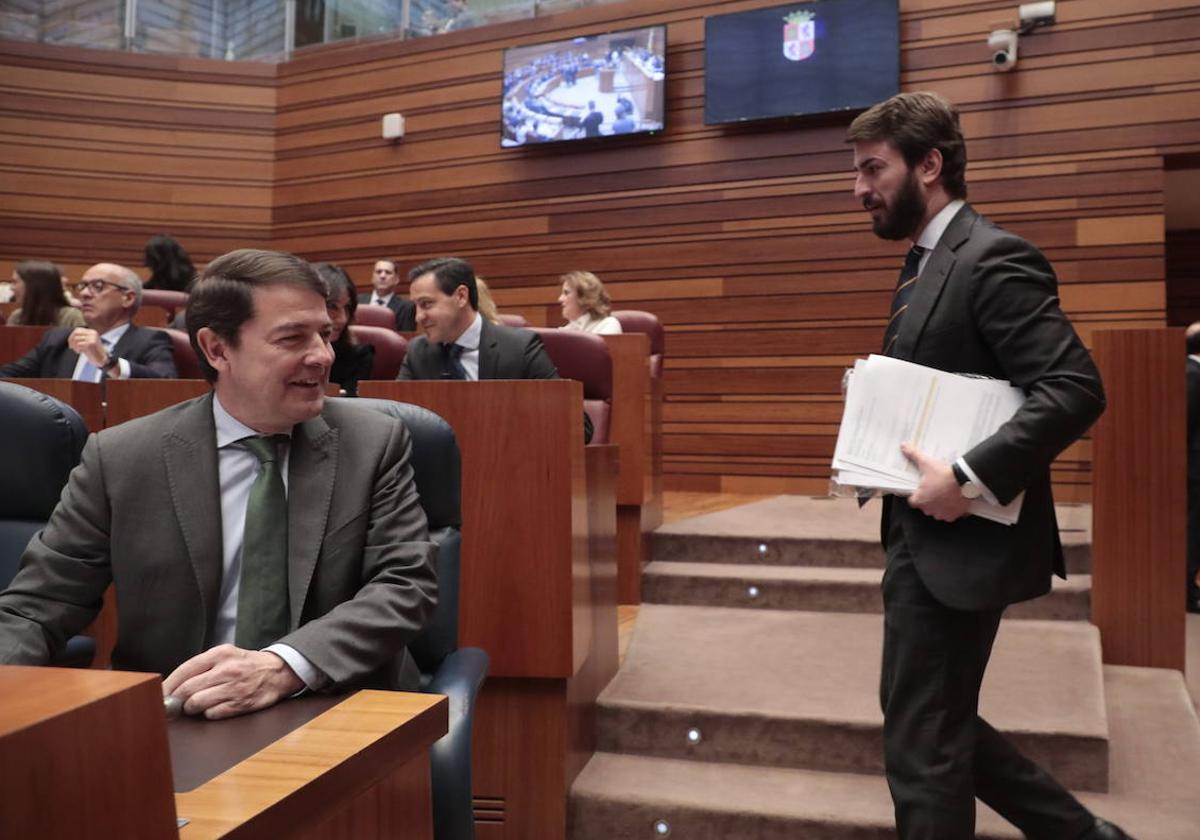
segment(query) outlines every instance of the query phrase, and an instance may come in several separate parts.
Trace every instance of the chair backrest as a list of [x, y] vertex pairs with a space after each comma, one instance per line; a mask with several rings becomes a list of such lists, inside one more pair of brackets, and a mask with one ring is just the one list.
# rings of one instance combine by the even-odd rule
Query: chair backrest
[[351, 336], [359, 344], [368, 344], [373, 346], [375, 350], [370, 379], [378, 380], [392, 380], [397, 378], [406, 353], [408, 340], [393, 329], [356, 323], [349, 326]]
[[186, 308], [189, 296], [186, 292], [172, 290], [152, 289], [145, 289], [143, 292], [142, 305], [157, 306], [166, 310], [168, 314], [168, 319], [174, 318], [177, 312]]
[[358, 325], [372, 326], [386, 328], [394, 331], [396, 327], [396, 313], [386, 306], [375, 304], [361, 304], [356, 308], [355, 320]]
[[446, 656], [458, 648], [459, 584], [461, 509], [461, 466], [460, 453], [452, 427], [437, 414], [419, 406], [387, 400], [359, 398], [354, 403], [399, 418], [409, 430], [412, 440], [411, 464], [421, 504], [428, 521], [431, 538], [439, 547], [437, 558], [438, 600], [433, 618], [426, 630], [408, 646], [422, 673], [431, 674]]
[[508, 314], [500, 313], [498, 316], [500, 323], [506, 326], [518, 328], [523, 328], [528, 326], [528, 322], [526, 318], [518, 314]]
[[172, 341], [173, 355], [178, 378], [185, 379], [203, 379], [204, 375], [200, 361], [191, 345], [189, 335], [185, 332], [170, 328], [161, 328], [162, 332], [166, 333]]
[[548, 355], [555, 365], [561, 378], [579, 380], [584, 388], [584, 408], [593, 423], [592, 444], [604, 444], [608, 442], [613, 388], [612, 379], [612, 359], [607, 345], [600, 336], [579, 331], [549, 328], [531, 328], [541, 339]]
[[651, 376], [656, 379], [661, 376], [665, 351], [665, 333], [662, 325], [657, 316], [649, 312], [638, 310], [614, 310], [611, 314], [621, 325], [623, 332], [628, 333], [642, 333], [650, 336]]
[[4, 417], [4, 432], [0, 436], [0, 529], [0, 589], [4, 588], [16, 573], [19, 559], [30, 539], [46, 522], [58, 501], [71, 470], [77, 465], [87, 436], [87, 429], [81, 416], [70, 406], [38, 391], [10, 382], [0, 382], [0, 417]]

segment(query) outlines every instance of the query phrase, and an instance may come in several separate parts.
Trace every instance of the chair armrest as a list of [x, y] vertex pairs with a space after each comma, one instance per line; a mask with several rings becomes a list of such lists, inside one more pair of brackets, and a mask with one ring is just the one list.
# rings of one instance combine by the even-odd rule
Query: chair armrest
[[447, 734], [435, 743], [431, 750], [431, 770], [434, 811], [434, 835], [440, 840], [472, 840], [474, 833], [471, 774], [471, 740], [476, 699], [486, 677], [489, 661], [487, 653], [479, 648], [461, 648], [448, 655], [435, 673], [425, 692], [444, 694], [449, 697], [449, 724]]

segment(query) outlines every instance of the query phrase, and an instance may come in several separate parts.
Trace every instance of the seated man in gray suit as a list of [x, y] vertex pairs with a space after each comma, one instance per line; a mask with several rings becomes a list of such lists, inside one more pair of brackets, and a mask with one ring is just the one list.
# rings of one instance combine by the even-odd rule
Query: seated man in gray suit
[[[106, 586], [115, 584], [119, 621], [114, 668], [165, 674], [163, 692], [184, 702], [184, 712], [220, 718], [263, 708], [303, 690], [363, 684], [414, 689], [420, 677], [404, 646], [423, 628], [436, 601], [434, 552], [409, 466], [410, 436], [401, 422], [348, 401], [324, 399], [332, 355], [324, 283], [306, 262], [289, 254], [241, 249], [210, 262], [192, 293], [186, 316], [191, 338], [214, 392], [91, 436], [47, 527], [26, 548], [21, 570], [0, 598], [0, 663], [43, 664], [97, 615]], [[146, 498], [170, 500], [154, 517], [146, 517]]]
[[172, 345], [168, 335], [159, 330], [138, 327], [130, 322], [142, 304], [142, 282], [135, 273], [119, 264], [102, 263], [90, 267], [72, 289], [80, 301], [86, 327], [52, 329], [47, 332], [39, 344], [22, 358], [0, 367], [0, 376], [16, 378], [59, 378], [98, 382], [105, 378], [174, 378], [176, 374]]
[[[491, 323], [478, 313], [478, 291], [473, 267], [465, 260], [453, 256], [430, 260], [410, 270], [410, 297], [416, 307], [418, 325], [423, 333], [410, 342], [398, 378], [403, 380], [455, 379], [460, 380], [534, 379], [558, 379], [557, 369], [547, 355], [540, 338], [531, 331]], [[584, 414], [585, 442], [590, 442], [593, 431], [591, 420]]]
[[372, 277], [373, 291], [359, 296], [359, 304], [381, 305], [388, 307], [395, 315], [395, 329], [402, 332], [412, 332], [416, 330], [414, 305], [410, 301], [403, 298], [398, 292], [398, 274], [395, 261], [388, 259], [382, 259], [375, 262]]

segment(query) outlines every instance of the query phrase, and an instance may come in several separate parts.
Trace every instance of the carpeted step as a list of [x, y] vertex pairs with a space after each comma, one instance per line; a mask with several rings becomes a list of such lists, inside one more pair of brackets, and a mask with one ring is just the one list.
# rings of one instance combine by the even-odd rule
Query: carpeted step
[[[613, 752], [840, 772], [881, 773], [881, 715], [878, 705], [878, 674], [881, 646], [881, 618], [877, 615], [643, 605], [631, 643], [622, 669], [598, 699], [598, 749]], [[1098, 630], [1082, 622], [1004, 621], [983, 690], [981, 714], [1074, 789], [1104, 790], [1107, 783], [1107, 737]]]
[[[882, 569], [843, 568], [655, 561], [644, 568], [642, 582], [643, 603], [857, 613], [879, 613], [882, 609], [880, 589]], [[1053, 620], [1087, 620], [1090, 615], [1090, 575], [1073, 575], [1066, 582], [1055, 577], [1052, 591], [1045, 596], [1009, 608], [1004, 615], [1009, 618]]]
[[[569, 804], [569, 837], [573, 840], [649, 840], [658, 836], [691, 840], [895, 840], [896, 834], [891, 800], [884, 777], [689, 761], [596, 752], [573, 786]], [[991, 813], [979, 819], [977, 837], [999, 840], [1022, 836]]]
[[[651, 537], [651, 558], [656, 561], [861, 568], [882, 568], [885, 559], [879, 542], [880, 502], [873, 500], [860, 510], [852, 500], [824, 497], [780, 496], [682, 520], [659, 527]], [[1087, 505], [1058, 505], [1056, 509], [1069, 573], [1088, 572], [1091, 564], [1091, 508]]]
[[[570, 840], [630, 840], [667, 836], [655, 833], [655, 821], [666, 821], [672, 838], [694, 840], [892, 840], [895, 836], [890, 797], [883, 777], [772, 767], [764, 767], [598, 752], [576, 780], [570, 796]], [[1194, 780], [1200, 777], [1200, 727], [1178, 671], [1107, 666], [1103, 672], [1111, 732], [1111, 792], [1080, 794], [1085, 806], [1115, 822], [1141, 840], [1194, 840], [1200, 820], [1200, 797], [1196, 797]], [[979, 807], [978, 836], [982, 838], [1015, 838], [1021, 835], [984, 805]]]

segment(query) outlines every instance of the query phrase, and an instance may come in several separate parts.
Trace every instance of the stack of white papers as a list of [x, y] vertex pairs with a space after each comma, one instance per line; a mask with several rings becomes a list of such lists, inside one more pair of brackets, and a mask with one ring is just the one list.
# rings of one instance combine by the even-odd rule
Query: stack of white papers
[[[834, 482], [845, 487], [867, 488], [905, 496], [916, 490], [920, 477], [918, 469], [904, 457], [899, 446], [906, 441], [930, 456], [950, 464], [991, 435], [1018, 410], [1025, 398], [1021, 390], [1004, 381], [954, 374], [888, 357], [875, 355], [857, 361], [848, 379], [844, 411], [833, 461]], [[1024, 493], [1005, 506], [980, 498], [970, 502], [969, 513], [1010, 526], [1018, 520]]]

